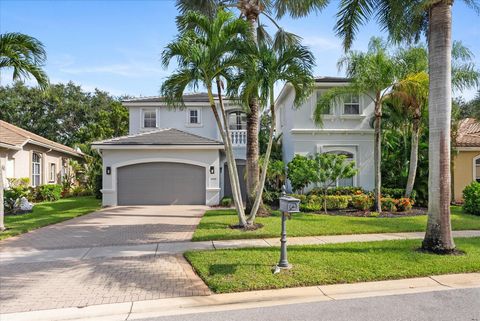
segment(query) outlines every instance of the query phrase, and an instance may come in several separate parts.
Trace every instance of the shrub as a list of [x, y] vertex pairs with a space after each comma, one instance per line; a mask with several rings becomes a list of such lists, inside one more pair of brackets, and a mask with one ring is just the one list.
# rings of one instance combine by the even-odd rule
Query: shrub
[[413, 202], [410, 198], [401, 198], [397, 200], [396, 201], [397, 211], [400, 212], [409, 211], [411, 210], [414, 203]]
[[228, 197], [224, 197], [223, 199], [222, 197], [221, 203], [220, 201], [221, 206], [226, 207], [231, 207], [233, 203], [233, 202], [232, 198]]
[[22, 178], [9, 178], [7, 179], [10, 187], [11, 188], [19, 187], [28, 188], [30, 180], [28, 177], [24, 177]]
[[464, 203], [463, 208], [465, 212], [475, 215], [480, 215], [480, 183], [478, 182], [473, 182], [465, 188], [463, 192]]
[[[405, 194], [405, 189], [403, 188], [390, 188], [382, 187], [381, 189], [381, 193], [383, 197], [397, 199], [404, 198]], [[413, 190], [411, 194], [410, 198], [415, 201], [416, 197], [416, 193], [417, 194], [415, 190]]]
[[351, 203], [353, 207], [359, 210], [367, 211], [373, 207], [373, 199], [371, 196], [367, 195], [355, 195], [351, 197]]
[[[324, 210], [324, 197], [322, 196], [312, 195], [307, 197], [304, 195], [291, 195], [301, 200], [300, 207], [302, 211], [319, 211]], [[345, 209], [348, 208], [349, 202], [352, 198], [349, 196], [344, 196], [328, 195], [325, 200], [326, 200], [326, 204], [327, 210]], [[297, 197], [302, 196], [304, 197]]]
[[273, 205], [277, 205], [278, 207], [279, 202], [279, 198], [281, 193], [277, 191], [264, 190], [264, 191], [262, 195], [262, 199], [264, 203], [264, 204]]
[[36, 188], [37, 192], [37, 201], [55, 201], [61, 198], [62, 188], [62, 186], [57, 184], [50, 184], [46, 185], [41, 185]]
[[98, 199], [101, 199], [102, 197], [102, 193], [101, 191], [103, 184], [102, 172], [100, 171], [101, 172], [97, 172], [94, 174], [93, 187], [93, 192], [94, 196]]
[[91, 191], [90, 191], [85, 188], [81, 186], [77, 186], [73, 187], [70, 193], [70, 196], [88, 196], [92, 195]]
[[396, 200], [392, 198], [387, 197], [381, 199], [382, 206], [382, 210], [390, 212], [396, 212], [397, 210], [396, 204]]
[[[364, 194], [367, 192], [360, 187], [355, 187], [351, 186], [349, 187], [338, 187], [328, 188], [327, 190], [327, 194], [330, 195], [351, 195], [349, 196], [356, 195]], [[324, 188], [322, 187], [316, 187], [311, 190], [308, 194], [309, 195], [323, 195], [324, 193]]]
[[12, 187], [6, 190], [4, 190], [4, 202], [3, 206], [4, 206], [6, 212], [10, 212], [13, 211], [16, 200], [22, 197], [27, 197], [29, 193], [29, 189], [27, 187], [17, 186], [16, 187]]

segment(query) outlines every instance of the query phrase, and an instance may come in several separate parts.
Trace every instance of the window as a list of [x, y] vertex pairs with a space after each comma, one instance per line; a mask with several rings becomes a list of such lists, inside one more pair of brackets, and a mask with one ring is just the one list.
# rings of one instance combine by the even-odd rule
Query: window
[[344, 114], [347, 115], [358, 115], [360, 114], [360, 110], [359, 97], [358, 95], [351, 94], [344, 96]]
[[143, 127], [146, 128], [155, 128], [157, 127], [156, 110], [143, 110]]
[[64, 158], [62, 158], [61, 176], [62, 182], [68, 179], [69, 172], [68, 163], [68, 159]]
[[198, 108], [188, 108], [187, 111], [187, 124], [192, 125], [200, 125], [201, 123], [201, 110]]
[[475, 178], [477, 182], [480, 182], [480, 157], [476, 159], [475, 164]]
[[33, 154], [32, 152], [32, 186], [35, 187], [40, 185], [41, 183], [41, 158], [39, 154], [34, 152]]
[[[320, 100], [322, 94], [321, 91], [316, 91], [316, 103], [314, 107], [315, 109], [317, 105]], [[331, 106], [329, 106], [329, 107], [322, 110], [321, 113], [325, 115], [330, 115], [331, 113]]]
[[[337, 187], [345, 187], [354, 186], [354, 177], [350, 177], [352, 178], [348, 178], [338, 179], [337, 182]], [[343, 151], [334, 151], [332, 152], [328, 152], [330, 153], [340, 155], [345, 155], [346, 157], [346, 161], [354, 161], [354, 155], [351, 153]]]
[[56, 182], [56, 164], [54, 163], [50, 163], [49, 181], [50, 182]]
[[246, 114], [243, 112], [238, 111], [234, 112], [231, 112], [228, 116], [228, 121], [229, 129], [232, 130], [245, 130], [246, 128]]

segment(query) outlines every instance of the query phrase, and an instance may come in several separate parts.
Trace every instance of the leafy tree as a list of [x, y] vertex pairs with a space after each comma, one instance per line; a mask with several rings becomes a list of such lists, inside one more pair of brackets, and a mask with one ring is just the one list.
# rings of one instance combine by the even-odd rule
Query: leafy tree
[[476, 94], [474, 98], [468, 102], [462, 101], [464, 100], [458, 101], [458, 103], [460, 110], [460, 117], [461, 119], [466, 118], [475, 118], [480, 121], [480, 89], [479, 89]]
[[292, 188], [295, 192], [304, 194], [304, 189], [311, 183], [315, 174], [315, 169], [316, 165], [314, 160], [305, 156], [300, 155], [296, 154], [292, 160], [288, 164], [287, 178], [289, 179]]
[[314, 165], [314, 175], [312, 179], [312, 183], [323, 185], [323, 192], [324, 210], [327, 214], [327, 202], [328, 188], [335, 186], [337, 181], [344, 178], [350, 178], [356, 175], [358, 171], [355, 167], [355, 161], [347, 161], [346, 156], [332, 153], [318, 153], [313, 157]]
[[[35, 38], [21, 33], [5, 33], [0, 35], [0, 73], [7, 69], [13, 69], [13, 80], [17, 81], [30, 78], [30, 75], [34, 77], [40, 87], [43, 89], [48, 86], [48, 77], [42, 68], [46, 60], [46, 53], [43, 44]], [[4, 188], [3, 169], [3, 165], [0, 158], [0, 231], [5, 230], [4, 221], [3, 194]]]
[[[194, 88], [201, 84], [207, 89], [211, 109], [213, 113], [225, 147], [233, 197], [239, 221], [239, 226], [246, 227], [247, 223], [241, 197], [239, 179], [230, 136], [225, 108], [222, 96], [222, 88], [224, 84], [224, 80], [229, 79], [232, 68], [241, 64], [239, 50], [250, 36], [248, 23], [240, 19], [236, 19], [233, 14], [220, 10], [212, 19], [193, 10], [178, 18], [179, 34], [176, 40], [168, 44], [162, 55], [163, 66], [167, 66], [173, 58], [178, 61], [178, 69], [162, 84], [161, 91], [169, 105], [173, 107], [184, 107], [183, 94], [188, 87]], [[214, 98], [214, 87], [215, 85], [219, 103], [218, 110]]]
[[[182, 15], [191, 10], [201, 12], [209, 17], [213, 17], [217, 11], [226, 9], [235, 8], [241, 12], [240, 17], [249, 22], [251, 37], [255, 43], [271, 45], [277, 50], [290, 45], [298, 45], [300, 37], [286, 31], [275, 21], [289, 14], [293, 18], [305, 17], [313, 12], [319, 12], [328, 5], [329, 0], [296, 0], [294, 1], [284, 0], [177, 0], [177, 7]], [[247, 162], [246, 166], [247, 178], [247, 209], [249, 210], [253, 205], [258, 191], [260, 175], [259, 166], [259, 149], [258, 132], [261, 106], [259, 104], [258, 97], [252, 96], [248, 102], [247, 115], [247, 145], [246, 152]], [[264, 18], [272, 23], [276, 28], [276, 32], [273, 38], [267, 33], [265, 24], [261, 22], [260, 17]]]
[[394, 85], [397, 80], [398, 71], [393, 57], [388, 53], [386, 45], [380, 38], [372, 38], [369, 44], [369, 48], [366, 53], [354, 51], [349, 51], [345, 56], [341, 58], [338, 64], [340, 68], [345, 67], [347, 76], [352, 79], [348, 86], [333, 88], [322, 95], [314, 112], [314, 119], [317, 124], [322, 124], [322, 117], [325, 111], [332, 103], [340, 101], [347, 94], [362, 94], [368, 96], [374, 103], [374, 160], [375, 182], [374, 198], [375, 202], [375, 210], [381, 213], [381, 129], [382, 105], [387, 93], [387, 89]]
[[[446, 0], [408, 0], [402, 1], [380, 0], [342, 0], [337, 14], [336, 33], [342, 38], [345, 49], [349, 49], [361, 25], [366, 24], [371, 18], [375, 18], [382, 27], [387, 30], [391, 39], [398, 42], [407, 41], [417, 41], [424, 32], [428, 41], [429, 63], [429, 181], [429, 215], [426, 234], [421, 247], [425, 250], [440, 253], [450, 253], [454, 251], [455, 247], [451, 231], [450, 208], [451, 191], [450, 150], [451, 96], [452, 77], [451, 66], [451, 52], [452, 48], [451, 29], [452, 22], [451, 9], [454, 1]], [[479, 6], [477, 0], [463, 0], [467, 5], [479, 11]]]

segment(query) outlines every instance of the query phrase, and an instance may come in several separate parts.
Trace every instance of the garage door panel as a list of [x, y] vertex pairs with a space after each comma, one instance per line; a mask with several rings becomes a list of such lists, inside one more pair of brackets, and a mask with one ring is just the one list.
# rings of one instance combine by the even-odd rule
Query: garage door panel
[[151, 162], [126, 166], [118, 168], [118, 177], [117, 181], [118, 193], [118, 205], [151, 205], [194, 204], [204, 205], [206, 188], [205, 185], [205, 168], [189, 164], [180, 163], [158, 162]]

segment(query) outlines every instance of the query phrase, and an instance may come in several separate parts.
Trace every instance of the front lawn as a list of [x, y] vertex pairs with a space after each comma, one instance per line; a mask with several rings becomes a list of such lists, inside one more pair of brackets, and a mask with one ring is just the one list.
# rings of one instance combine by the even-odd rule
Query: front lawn
[[[354, 234], [425, 231], [427, 219], [427, 215], [391, 218], [338, 216], [306, 213], [292, 214], [292, 219], [287, 222], [288, 236], [304, 236], [327, 235]], [[231, 229], [230, 225], [239, 223], [234, 210], [210, 210], [204, 215], [193, 236], [193, 241], [232, 239], [243, 239], [280, 237], [280, 213], [275, 211], [271, 217], [258, 217], [255, 222], [263, 224], [264, 227], [254, 231], [247, 231]], [[480, 230], [480, 216], [474, 216], [463, 213], [461, 207], [452, 206], [452, 225], [454, 230]]]
[[459, 238], [455, 240], [458, 248], [466, 252], [466, 255], [456, 256], [446, 256], [421, 253], [415, 250], [422, 244], [420, 240], [402, 240], [361, 243], [353, 243], [301, 246], [288, 246], [289, 261], [293, 266], [292, 270], [285, 270], [278, 274], [273, 276], [271, 269], [279, 261], [279, 248], [254, 248], [244, 249], [186, 252], [185, 256], [200, 276], [214, 292], [220, 293], [318, 285], [361, 282], [418, 277], [443, 274], [476, 272], [480, 272], [480, 238]]
[[5, 215], [5, 225], [7, 229], [3, 232], [0, 232], [0, 240], [16, 235], [28, 232], [28, 231], [48, 225], [53, 224], [92, 212], [100, 208], [101, 205], [99, 200], [93, 197], [73, 197], [51, 202], [46, 202], [35, 204], [32, 213], [17, 215]]

